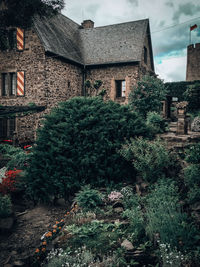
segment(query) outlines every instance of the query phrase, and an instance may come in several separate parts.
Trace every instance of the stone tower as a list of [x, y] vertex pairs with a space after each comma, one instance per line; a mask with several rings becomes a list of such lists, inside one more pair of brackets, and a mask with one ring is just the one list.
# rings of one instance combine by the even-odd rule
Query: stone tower
[[196, 43], [198, 44], [192, 44], [187, 47], [187, 66], [186, 81], [189, 81], [200, 80], [200, 43]]

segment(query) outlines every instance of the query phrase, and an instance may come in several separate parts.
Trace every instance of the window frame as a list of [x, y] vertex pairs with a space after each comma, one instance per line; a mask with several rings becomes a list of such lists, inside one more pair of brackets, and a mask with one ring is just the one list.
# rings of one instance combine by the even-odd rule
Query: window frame
[[[116, 98], [125, 98], [126, 96], [126, 80], [124, 79], [120, 79], [122, 80], [115, 80], [116, 96]], [[123, 90], [123, 83], [125, 83], [125, 90]]]
[[14, 136], [14, 132], [16, 131], [16, 119], [15, 117], [13, 118], [0, 118], [0, 139], [11, 138]]

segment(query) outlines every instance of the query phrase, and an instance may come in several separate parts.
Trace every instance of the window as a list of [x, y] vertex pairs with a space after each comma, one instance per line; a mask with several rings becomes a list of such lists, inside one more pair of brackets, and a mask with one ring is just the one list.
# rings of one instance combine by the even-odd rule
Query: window
[[0, 118], [0, 137], [1, 139], [6, 138], [12, 138], [15, 130], [16, 126], [15, 118], [10, 119], [4, 118]]
[[144, 63], [147, 64], [147, 49], [148, 48], [144, 47]]
[[16, 95], [16, 90], [17, 84], [16, 77], [16, 73], [2, 73], [1, 77], [2, 79], [2, 96]]
[[116, 97], [125, 97], [126, 87], [126, 81], [124, 80], [117, 80], [116, 83]]
[[16, 34], [16, 30], [9, 30], [8, 33], [8, 37], [9, 49], [11, 50], [16, 48], [17, 42]]

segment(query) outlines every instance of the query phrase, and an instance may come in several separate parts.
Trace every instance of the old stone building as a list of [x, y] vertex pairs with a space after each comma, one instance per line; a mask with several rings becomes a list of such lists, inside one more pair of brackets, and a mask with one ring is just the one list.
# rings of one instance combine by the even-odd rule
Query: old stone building
[[148, 19], [94, 28], [94, 23], [90, 20], [85, 21], [80, 25], [60, 14], [50, 19], [46, 20], [35, 19], [33, 28], [26, 30], [15, 28], [8, 29], [8, 49], [5, 51], [0, 51], [0, 105], [7, 107], [31, 107], [35, 106], [44, 107], [46, 111], [24, 113], [20, 112], [15, 118], [0, 118], [0, 139], [13, 138], [13, 133], [20, 143], [25, 143], [32, 142], [35, 137], [35, 133], [39, 123], [44, 114], [49, 112], [51, 108], [55, 106], [60, 102], [65, 101], [74, 96], [86, 95], [86, 89], [84, 85], [86, 80], [94, 81], [99, 80], [103, 81], [102, 88], [105, 88], [107, 93], [105, 98], [124, 103], [127, 103], [129, 93], [133, 85], [140, 79], [141, 75], [148, 73], [154, 74], [154, 68], [150, 29]]
[[200, 43], [196, 43], [198, 44], [192, 44], [187, 47], [187, 68], [186, 77], [186, 81], [191, 81], [200, 80]]

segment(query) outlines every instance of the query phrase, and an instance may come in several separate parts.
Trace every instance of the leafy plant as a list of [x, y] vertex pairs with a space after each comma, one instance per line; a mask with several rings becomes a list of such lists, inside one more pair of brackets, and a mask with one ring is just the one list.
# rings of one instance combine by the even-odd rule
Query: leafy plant
[[147, 116], [146, 122], [148, 127], [149, 127], [153, 134], [162, 133], [165, 131], [166, 131], [167, 124], [164, 119], [159, 113], [155, 112], [149, 112], [148, 111]]
[[184, 259], [184, 255], [179, 251], [178, 252], [176, 248], [172, 249], [170, 245], [171, 244], [161, 244], [159, 241], [159, 247], [161, 255], [162, 266], [165, 267], [172, 267], [170, 266], [177, 267], [181, 267]]
[[25, 169], [30, 156], [31, 156], [31, 153], [27, 154], [26, 151], [18, 147], [16, 147], [6, 144], [0, 144], [0, 153], [5, 157], [9, 159], [8, 163], [7, 164], [7, 168], [13, 169], [14, 168], [21, 169]]
[[162, 142], [158, 139], [153, 141], [146, 140], [142, 138], [137, 138], [134, 140], [132, 139], [130, 143], [127, 142], [120, 151], [120, 153], [126, 160], [130, 161], [141, 176], [145, 181], [150, 182], [155, 182], [159, 178], [165, 175], [166, 170], [171, 164], [170, 154], [169, 153]]
[[83, 187], [82, 188], [76, 195], [75, 200], [77, 202], [78, 206], [82, 208], [82, 210], [86, 212], [97, 208], [97, 207], [102, 205], [103, 203], [103, 196], [99, 191], [95, 189], [90, 189], [92, 188], [88, 185], [87, 185]]
[[101, 221], [95, 220], [94, 220], [89, 223], [84, 224], [80, 226], [72, 225], [67, 226], [66, 229], [68, 232], [72, 234], [72, 238], [69, 241], [70, 244], [75, 247], [80, 246], [85, 246], [89, 249], [91, 249], [94, 254], [101, 253], [105, 253], [110, 250], [114, 247], [118, 246], [119, 238], [122, 234], [121, 228], [121, 224], [115, 223], [116, 224], [109, 223], [105, 223]]
[[4, 196], [0, 194], [0, 218], [8, 217], [12, 212], [12, 205], [10, 197], [7, 195]]
[[137, 111], [141, 115], [146, 118], [148, 112], [153, 112], [151, 111], [160, 112], [161, 110], [162, 105], [161, 101], [165, 99], [166, 95], [166, 89], [164, 83], [159, 79], [152, 76], [145, 75], [142, 78], [133, 89], [129, 96], [129, 103], [133, 110]]
[[17, 183], [17, 179], [16, 179], [22, 171], [23, 170], [10, 170], [5, 172], [5, 176], [0, 183], [0, 193], [2, 193], [4, 195], [15, 191], [16, 189]]
[[28, 169], [27, 180], [29, 193], [34, 199], [39, 200], [47, 201], [59, 195], [66, 197], [79, 189], [81, 185], [88, 184], [101, 186], [112, 181], [123, 181], [124, 178], [128, 179], [134, 172], [133, 167], [117, 153], [126, 138], [128, 140], [132, 137], [147, 134], [147, 130], [144, 122], [140, 120], [137, 114], [133, 112], [126, 106], [122, 106], [111, 101], [105, 102], [98, 97], [92, 98], [76, 97], [62, 103], [47, 116], [43, 127], [41, 127], [38, 133], [37, 145], [33, 149], [33, 156], [31, 156], [31, 163]]
[[198, 144], [195, 144], [191, 146], [190, 147], [190, 148], [186, 150], [186, 156], [185, 160], [189, 163], [198, 164], [200, 164], [200, 143], [196, 143]]
[[188, 101], [188, 109], [191, 111], [199, 109], [200, 95], [200, 83], [194, 83], [196, 84], [189, 85], [183, 95], [186, 101]]
[[197, 230], [191, 222], [185, 213], [182, 212], [179, 203], [179, 198], [178, 189], [173, 181], [169, 179], [162, 179], [155, 185], [153, 189], [150, 193], [146, 198], [146, 214], [147, 222], [146, 231], [149, 236], [151, 240], [159, 239], [161, 243], [168, 244], [173, 248], [179, 248], [180, 250], [189, 249], [196, 246], [199, 240], [199, 236]]

